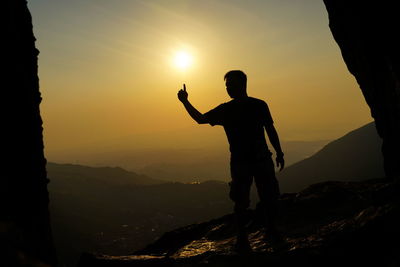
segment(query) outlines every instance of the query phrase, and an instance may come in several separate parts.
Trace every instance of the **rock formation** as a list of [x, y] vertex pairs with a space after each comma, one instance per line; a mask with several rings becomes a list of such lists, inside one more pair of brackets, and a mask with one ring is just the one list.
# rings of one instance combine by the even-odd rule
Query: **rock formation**
[[400, 133], [400, 40], [397, 36], [400, 28], [398, 21], [398, 9], [395, 1], [386, 0], [382, 2], [354, 0], [324, 0], [329, 16], [329, 25], [333, 35], [341, 50], [343, 58], [349, 70], [355, 77], [371, 110], [371, 114], [375, 121], [378, 133], [383, 140], [382, 148], [386, 176], [393, 179], [400, 179]]
[[0, 236], [1, 266], [18, 266], [22, 265], [43, 266], [55, 265], [56, 259], [52, 239], [49, 220], [48, 204], [49, 200], [47, 188], [48, 181], [45, 166], [46, 162], [43, 151], [42, 122], [39, 107], [41, 100], [39, 89], [37, 57], [39, 52], [35, 47], [35, 38], [33, 34], [31, 17], [25, 0], [7, 0], [1, 2], [2, 42], [2, 108], [2, 141], [1, 145], [2, 157], [0, 185], [1, 208], [0, 223]]

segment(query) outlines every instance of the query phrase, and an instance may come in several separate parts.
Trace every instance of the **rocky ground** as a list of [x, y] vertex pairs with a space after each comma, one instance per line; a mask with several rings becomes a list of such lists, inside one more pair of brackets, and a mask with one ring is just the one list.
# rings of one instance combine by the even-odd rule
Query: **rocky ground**
[[326, 182], [313, 185], [299, 193], [282, 195], [280, 201], [279, 227], [285, 241], [278, 244], [264, 241], [262, 229], [257, 210], [250, 210], [248, 214], [248, 228], [252, 252], [238, 253], [234, 251], [235, 231], [232, 214], [200, 224], [191, 225], [166, 233], [157, 241], [143, 249], [126, 256], [118, 256], [83, 254], [80, 263], [80, 267], [93, 266], [400, 266], [400, 245], [398, 241], [400, 236], [400, 186], [383, 179], [378, 179], [362, 182]]

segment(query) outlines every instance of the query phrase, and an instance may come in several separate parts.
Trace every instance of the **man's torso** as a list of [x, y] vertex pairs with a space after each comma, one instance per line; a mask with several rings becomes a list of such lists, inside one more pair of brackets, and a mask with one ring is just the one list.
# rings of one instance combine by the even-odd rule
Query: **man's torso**
[[264, 131], [264, 127], [269, 124], [274, 124], [267, 105], [264, 101], [251, 97], [247, 97], [242, 99], [235, 99], [223, 104], [208, 112], [205, 115], [211, 125], [222, 125], [226, 133], [230, 147], [232, 160], [237, 161], [253, 161], [271, 155], [266, 142]]

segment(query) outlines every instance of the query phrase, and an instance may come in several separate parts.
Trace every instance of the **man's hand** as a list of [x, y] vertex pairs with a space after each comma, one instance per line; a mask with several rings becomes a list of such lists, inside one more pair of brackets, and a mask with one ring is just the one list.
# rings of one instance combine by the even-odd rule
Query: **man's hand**
[[278, 168], [280, 167], [279, 171], [282, 171], [284, 167], [285, 163], [284, 158], [284, 154], [282, 153], [278, 153], [276, 159], [276, 164]]
[[187, 101], [188, 97], [188, 93], [187, 93], [185, 84], [183, 84], [183, 89], [179, 90], [178, 95], [177, 93], [178, 99], [182, 102], [183, 102]]
[[183, 89], [179, 90], [179, 91], [177, 94], [178, 98], [183, 104], [183, 105], [188, 113], [197, 123], [202, 124], [208, 123], [208, 122], [202, 113], [201, 113], [189, 102], [188, 98], [188, 94], [186, 90], [186, 86], [187, 85], [183, 84]]

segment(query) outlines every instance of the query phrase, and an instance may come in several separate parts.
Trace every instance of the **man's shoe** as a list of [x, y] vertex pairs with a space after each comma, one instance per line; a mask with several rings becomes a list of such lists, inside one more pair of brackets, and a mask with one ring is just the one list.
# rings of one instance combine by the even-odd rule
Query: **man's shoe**
[[277, 249], [282, 249], [286, 247], [288, 245], [286, 241], [283, 237], [279, 232], [278, 230], [274, 229], [267, 229], [264, 234], [264, 241], [269, 244], [273, 247]]
[[248, 253], [252, 252], [252, 247], [251, 249], [250, 243], [247, 236], [238, 236], [236, 242], [235, 247], [235, 251], [239, 253]]

